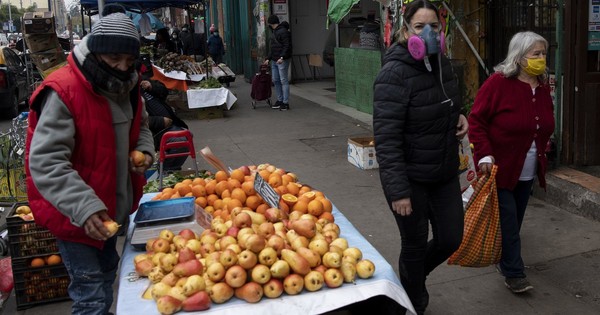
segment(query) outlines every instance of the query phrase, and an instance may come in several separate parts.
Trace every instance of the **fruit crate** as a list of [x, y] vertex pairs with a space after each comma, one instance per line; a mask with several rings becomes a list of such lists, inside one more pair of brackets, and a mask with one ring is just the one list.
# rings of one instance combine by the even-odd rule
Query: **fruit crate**
[[51, 265], [47, 265], [39, 267], [30, 267], [31, 258], [20, 258], [16, 259], [12, 258], [12, 264], [14, 283], [14, 287], [16, 298], [17, 310], [23, 310], [37, 305], [66, 300], [69, 300], [68, 291], [68, 287], [70, 283], [70, 279], [64, 264]]
[[58, 248], [56, 238], [49, 231], [49, 230], [38, 225], [33, 221], [26, 221], [19, 217], [14, 215], [17, 207], [25, 203], [15, 203], [7, 218], [7, 222], [9, 246], [12, 259], [19, 258], [25, 258], [35, 256], [50, 255], [58, 252]]

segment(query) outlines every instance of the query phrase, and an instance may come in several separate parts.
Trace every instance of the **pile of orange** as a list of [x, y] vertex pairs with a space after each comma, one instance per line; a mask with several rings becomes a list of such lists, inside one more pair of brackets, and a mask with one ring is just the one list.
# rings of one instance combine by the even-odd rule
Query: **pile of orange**
[[61, 263], [62, 263], [62, 259], [60, 255], [56, 254], [46, 256], [42, 257], [37, 257], [33, 258], [30, 262], [30, 267], [41, 267], [47, 265], [51, 266], [53, 265], [57, 265]]
[[165, 188], [151, 200], [165, 200], [184, 197], [194, 197], [196, 204], [204, 208], [206, 212], [215, 217], [220, 217], [225, 220], [229, 220], [233, 209], [239, 207], [252, 210], [259, 213], [264, 213], [270, 207], [254, 189], [254, 179], [256, 173], [264, 179], [281, 197], [279, 208], [288, 214], [295, 210], [303, 214], [307, 213], [319, 218], [325, 218], [331, 222], [335, 221], [331, 212], [334, 205], [320, 191], [314, 190], [309, 186], [299, 183], [295, 174], [287, 172], [270, 164], [263, 164], [253, 169], [251, 175], [246, 175], [242, 169], [232, 170], [229, 174], [224, 171], [217, 171], [213, 178], [205, 178], [186, 179], [176, 184], [171, 188]]

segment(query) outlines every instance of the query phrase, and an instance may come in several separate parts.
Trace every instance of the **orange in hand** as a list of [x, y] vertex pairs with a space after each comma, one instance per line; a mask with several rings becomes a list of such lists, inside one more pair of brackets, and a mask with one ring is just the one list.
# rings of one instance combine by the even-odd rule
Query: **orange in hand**
[[129, 155], [131, 159], [133, 164], [137, 167], [139, 167], [144, 166], [146, 159], [145, 155], [143, 152], [136, 150], [132, 150]]

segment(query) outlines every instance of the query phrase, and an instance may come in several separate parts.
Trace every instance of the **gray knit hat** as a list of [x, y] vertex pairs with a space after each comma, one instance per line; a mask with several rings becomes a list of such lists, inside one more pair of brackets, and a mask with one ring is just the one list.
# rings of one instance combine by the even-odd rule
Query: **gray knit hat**
[[130, 54], [138, 58], [140, 49], [140, 41], [138, 32], [131, 19], [125, 14], [118, 12], [103, 17], [93, 25], [88, 42], [88, 48], [92, 53], [103, 54], [108, 54], [112, 53], [121, 54]]

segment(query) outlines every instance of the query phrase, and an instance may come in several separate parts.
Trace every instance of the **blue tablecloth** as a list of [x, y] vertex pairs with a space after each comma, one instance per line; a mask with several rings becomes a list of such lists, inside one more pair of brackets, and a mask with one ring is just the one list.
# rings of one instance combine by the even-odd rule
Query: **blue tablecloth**
[[[292, 296], [285, 294], [276, 299], [263, 298], [259, 303], [251, 304], [234, 297], [224, 304], [213, 304], [209, 310], [198, 312], [198, 314], [218, 314], [222, 315], [259, 314], [263, 315], [274, 314], [299, 315], [318, 314], [338, 309], [348, 305], [381, 295], [387, 296], [408, 310], [409, 313], [415, 314], [414, 309], [405, 291], [399, 281], [392, 267], [356, 229], [334, 205], [333, 212], [335, 219], [341, 230], [341, 237], [346, 238], [350, 246], [360, 248], [363, 253], [363, 258], [372, 260], [377, 268], [373, 277], [369, 279], [361, 279], [357, 277], [356, 284], [345, 284], [338, 288], [330, 289], [325, 286], [321, 290], [314, 292], [304, 291], [298, 295]], [[117, 305], [117, 314], [121, 315], [134, 314], [142, 314], [146, 315], [159, 314], [156, 307], [155, 301], [142, 299], [142, 294], [149, 284], [149, 279], [132, 277], [135, 273], [133, 258], [141, 252], [134, 249], [128, 242], [133, 229], [131, 226], [123, 253], [119, 277], [119, 285]], [[141, 202], [149, 201], [153, 194], [146, 194]]]

